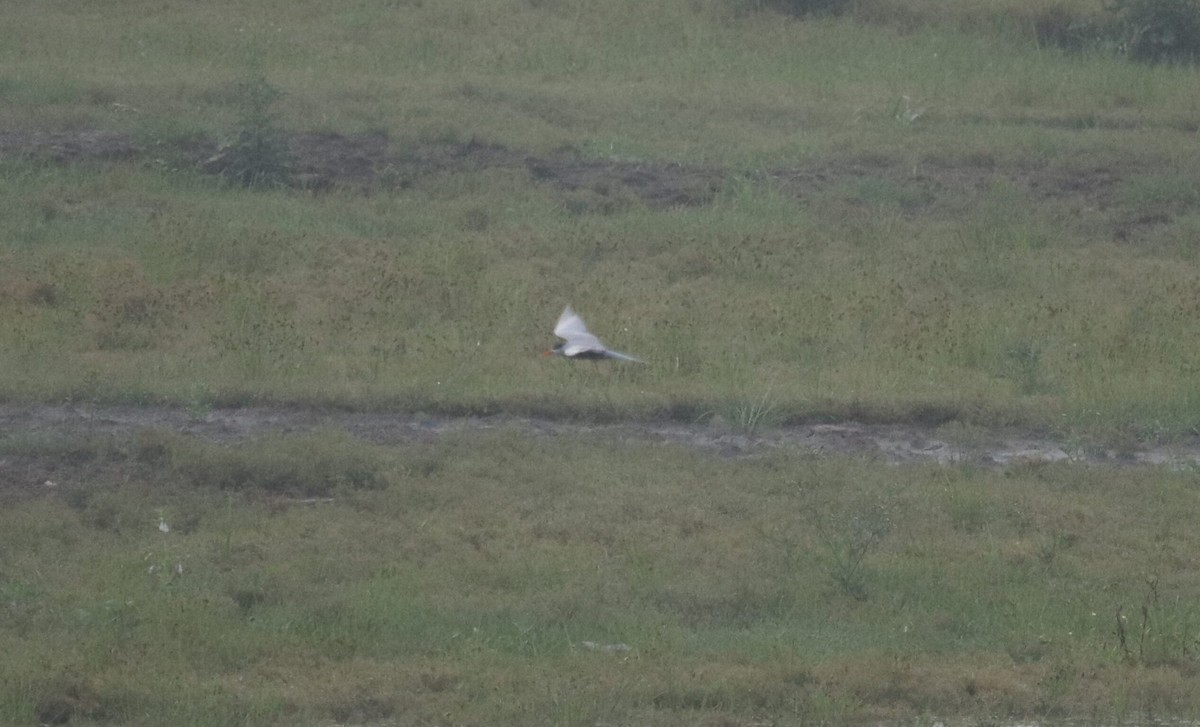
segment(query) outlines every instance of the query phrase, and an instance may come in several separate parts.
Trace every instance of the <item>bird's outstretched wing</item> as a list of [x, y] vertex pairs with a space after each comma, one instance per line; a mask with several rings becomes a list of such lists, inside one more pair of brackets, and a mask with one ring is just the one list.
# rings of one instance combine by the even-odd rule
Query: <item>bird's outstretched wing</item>
[[560, 316], [554, 329], [554, 334], [566, 342], [552, 352], [571, 358], [597, 359], [599, 358], [616, 359], [634, 362], [644, 363], [641, 359], [622, 353], [610, 350], [594, 335], [588, 330], [584, 322], [568, 305]]
[[563, 349], [565, 354], [569, 356], [588, 350], [604, 351], [605, 347], [598, 338], [589, 332], [584, 322], [568, 305], [560, 316], [554, 330], [555, 335], [567, 342]]

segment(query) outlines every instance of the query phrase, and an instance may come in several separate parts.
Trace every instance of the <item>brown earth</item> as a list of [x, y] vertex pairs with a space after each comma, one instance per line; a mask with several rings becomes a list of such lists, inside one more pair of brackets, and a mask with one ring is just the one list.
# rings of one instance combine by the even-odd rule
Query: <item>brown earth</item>
[[[715, 198], [733, 173], [723, 168], [588, 157], [570, 149], [542, 157], [486, 142], [395, 144], [383, 133], [345, 135], [329, 132], [292, 133], [287, 139], [294, 162], [290, 182], [299, 189], [322, 190], [333, 188], [403, 188], [418, 183], [423, 177], [499, 168], [524, 170], [530, 177], [560, 190], [565, 207], [576, 213], [608, 213], [638, 202], [654, 209], [705, 205]], [[962, 197], [963, 192], [985, 191], [1001, 181], [1023, 191], [1034, 201], [1044, 202], [1075, 216], [1099, 216], [1115, 241], [1130, 241], [1157, 225], [1169, 223], [1182, 209], [1127, 209], [1118, 197], [1124, 181], [1154, 171], [1153, 165], [1124, 162], [1117, 168], [1089, 162], [1076, 167], [1044, 165], [1021, 167], [1000, 164], [988, 154], [956, 158], [930, 158], [914, 168], [910, 161], [876, 155], [759, 172], [749, 176], [774, 184], [783, 193], [803, 200], [859, 180], [886, 181], [902, 210], [914, 214], [936, 211]], [[221, 174], [229, 165], [229, 152], [210, 139], [166, 145], [141, 143], [125, 133], [97, 130], [55, 132], [0, 130], [0, 157], [30, 156], [60, 163], [121, 162], [190, 166], [212, 174]]]

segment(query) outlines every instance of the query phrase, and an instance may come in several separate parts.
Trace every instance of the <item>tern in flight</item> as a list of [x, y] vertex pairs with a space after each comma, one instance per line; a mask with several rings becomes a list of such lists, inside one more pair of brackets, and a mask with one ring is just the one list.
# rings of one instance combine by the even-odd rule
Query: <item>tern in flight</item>
[[568, 305], [560, 316], [554, 329], [554, 335], [565, 340], [542, 355], [548, 356], [553, 355], [562, 356], [570, 359], [589, 360], [615, 359], [642, 363], [641, 359], [622, 353], [608, 349], [596, 336], [589, 332], [584, 322]]

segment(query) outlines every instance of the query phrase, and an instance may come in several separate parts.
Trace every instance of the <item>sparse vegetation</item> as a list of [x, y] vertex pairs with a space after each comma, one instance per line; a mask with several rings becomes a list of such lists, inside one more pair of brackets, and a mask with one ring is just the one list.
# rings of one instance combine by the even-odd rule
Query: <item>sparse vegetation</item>
[[853, 512], [832, 513], [818, 510], [812, 513], [812, 526], [825, 547], [829, 561], [828, 572], [832, 579], [844, 593], [858, 600], [865, 600], [869, 597], [868, 574], [865, 562], [866, 556], [880, 545], [892, 527], [888, 514], [883, 506], [875, 504], [867, 506], [861, 506]]
[[[4, 440], [0, 445], [7, 472], [57, 483], [8, 484], [0, 493], [1, 596], [0, 721], [17, 726], [67, 719], [73, 724], [293, 725], [422, 723], [551, 724], [597, 721], [666, 725], [771, 718], [779, 724], [909, 721], [943, 715], [972, 719], [1038, 718], [1116, 721], [1148, 714], [1200, 714], [1196, 673], [1198, 578], [1191, 554], [1199, 545], [1193, 523], [1200, 512], [1192, 474], [1153, 470], [1092, 470], [1064, 464], [999, 471], [905, 467], [776, 451], [740, 460], [657, 444], [617, 444], [587, 436], [550, 439], [504, 430], [400, 446], [371, 446], [327, 433], [230, 445], [194, 441], [151, 430], [125, 441]], [[333, 484], [362, 460], [377, 474], [378, 487], [322, 486], [313, 474], [283, 490], [278, 481], [194, 473], [287, 471], [280, 458], [297, 456]]]

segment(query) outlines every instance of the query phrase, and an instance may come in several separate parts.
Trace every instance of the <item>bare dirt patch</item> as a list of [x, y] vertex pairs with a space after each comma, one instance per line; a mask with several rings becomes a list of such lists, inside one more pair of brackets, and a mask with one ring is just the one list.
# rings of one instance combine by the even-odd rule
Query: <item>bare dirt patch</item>
[[531, 158], [525, 163], [535, 178], [550, 182], [563, 189], [575, 192], [588, 191], [602, 198], [620, 199], [621, 192], [626, 189], [648, 206], [655, 208], [666, 208], [705, 205], [720, 191], [727, 174], [715, 168], [691, 167], [678, 164], [656, 164], [617, 160], [582, 159], [565, 156], [556, 158]]
[[[290, 184], [313, 191], [345, 186], [364, 190], [408, 187], [431, 175], [465, 173], [494, 168], [515, 169], [561, 191], [565, 207], [577, 213], [608, 213], [639, 203], [656, 210], [709, 204], [736, 173], [728, 169], [680, 164], [591, 157], [571, 149], [540, 156], [477, 140], [450, 143], [396, 144], [383, 132], [346, 135], [330, 132], [291, 133], [287, 140], [294, 162]], [[1112, 240], [1127, 241], [1173, 219], [1170, 209], [1147, 216], [1123, 208], [1119, 195], [1124, 181], [1154, 171], [1150, 164], [1085, 165], [1073, 168], [1002, 165], [988, 154], [961, 157], [928, 159], [915, 166], [908, 160], [869, 156], [759, 172], [748, 176], [776, 186], [783, 194], [802, 200], [818, 198], [830, 190], [848, 190], [863, 182], [883, 184], [887, 202], [910, 214], [927, 214], [963, 198], [963, 193], [984, 192], [998, 183], [1009, 184], [1035, 201], [1052, 205], [1072, 215], [1101, 214], [1108, 221]], [[213, 140], [195, 139], [168, 145], [143, 143], [124, 133], [96, 130], [53, 132], [0, 130], [0, 158], [26, 156], [62, 163], [135, 161], [162, 165], [167, 157], [215, 175], [222, 172], [226, 152]], [[848, 202], [871, 204], [871, 199], [855, 200], [851, 192]]]
[[115, 160], [133, 158], [142, 151], [128, 135], [117, 132], [94, 130], [67, 132], [13, 131], [0, 130], [0, 158], [27, 155], [63, 163], [72, 162]]
[[[333, 430], [376, 444], [431, 443], [449, 436], [513, 429], [538, 437], [589, 435], [623, 444], [684, 446], [726, 457], [752, 456], [780, 448], [816, 455], [859, 456], [894, 465], [929, 463], [944, 465], [970, 464], [985, 467], [1035, 466], [1061, 462], [1098, 466], [1161, 466], [1189, 468], [1200, 466], [1200, 437], [1168, 446], [1140, 445], [1119, 450], [1078, 443], [1067, 443], [1029, 431], [1008, 428], [976, 429], [965, 438], [935, 427], [912, 424], [817, 424], [771, 428], [744, 434], [716, 425], [651, 422], [592, 424], [513, 416], [420, 416], [390, 412], [351, 412], [306, 408], [268, 407], [211, 410], [202, 414], [171, 407], [0, 405], [0, 437], [25, 437], [64, 441], [109, 438], [119, 442], [146, 430], [166, 431], [216, 442], [239, 442], [272, 435], [294, 435]], [[75, 461], [69, 447], [58, 457], [0, 456], [0, 489], [34, 491], [54, 487], [59, 479], [90, 463]]]

